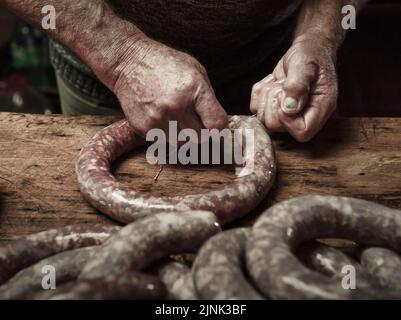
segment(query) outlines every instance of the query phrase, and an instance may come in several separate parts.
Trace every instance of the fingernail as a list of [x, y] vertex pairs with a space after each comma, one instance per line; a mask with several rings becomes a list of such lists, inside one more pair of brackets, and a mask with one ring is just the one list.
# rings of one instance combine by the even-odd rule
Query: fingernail
[[298, 105], [298, 101], [295, 99], [291, 97], [287, 97], [284, 101], [283, 107], [283, 111], [287, 113], [294, 113], [297, 109]]

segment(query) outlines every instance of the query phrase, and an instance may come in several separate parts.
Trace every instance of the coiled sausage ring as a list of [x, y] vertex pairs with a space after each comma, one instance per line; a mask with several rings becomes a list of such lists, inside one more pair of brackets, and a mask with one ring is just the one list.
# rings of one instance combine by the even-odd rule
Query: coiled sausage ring
[[401, 252], [401, 212], [369, 201], [352, 198], [329, 196], [306, 196], [281, 202], [265, 211], [254, 225], [246, 246], [246, 262], [249, 273], [254, 282], [262, 293], [274, 299], [340, 299], [401, 298], [401, 292], [389, 290], [375, 290], [371, 288], [367, 290], [345, 290], [340, 282], [326, 277], [305, 267], [292, 252], [302, 243], [319, 238], [341, 238], [353, 240], [359, 244], [387, 247], [397, 252]]
[[254, 117], [232, 116], [230, 120], [230, 129], [242, 129], [243, 138], [246, 142], [248, 137], [244, 136], [250, 129], [253, 134], [253, 149], [245, 145], [243, 149], [244, 166], [231, 184], [226, 185], [223, 189], [202, 194], [170, 197], [155, 197], [145, 195], [117, 181], [110, 171], [110, 165], [116, 158], [129, 151], [145, 144], [144, 140], [136, 135], [126, 120], [121, 120], [107, 127], [94, 136], [82, 150], [76, 165], [76, 171], [80, 189], [85, 198], [97, 209], [114, 219], [123, 223], [128, 223], [145, 216], [159, 212], [174, 211], [202, 210], [211, 211], [216, 214], [221, 224], [229, 222], [244, 215], [254, 208], [266, 196], [274, 181], [276, 170], [275, 156], [272, 143], [262, 123]]

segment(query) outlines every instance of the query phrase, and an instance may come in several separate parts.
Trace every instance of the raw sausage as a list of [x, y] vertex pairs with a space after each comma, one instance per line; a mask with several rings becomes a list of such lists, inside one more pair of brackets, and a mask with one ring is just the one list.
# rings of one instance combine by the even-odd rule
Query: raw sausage
[[361, 263], [366, 269], [379, 283], [383, 287], [397, 290], [401, 290], [401, 257], [396, 253], [390, 250], [383, 248], [376, 248], [372, 247], [367, 249], [362, 252], [361, 259]]
[[345, 290], [341, 285], [340, 281], [328, 278], [309, 269], [300, 262], [293, 253], [296, 247], [304, 242], [319, 238], [341, 238], [350, 239], [360, 244], [381, 245], [397, 250], [401, 249], [401, 216], [400, 211], [388, 208], [378, 204], [358, 199], [328, 196], [307, 196], [293, 199], [279, 203], [264, 212], [255, 224], [247, 243], [246, 260], [248, 270], [254, 282], [263, 293], [274, 299], [324, 299], [401, 298], [401, 292], [365, 290]]
[[198, 298], [194, 286], [192, 279], [191, 270], [188, 266], [180, 262], [171, 260], [167, 260], [160, 263], [154, 268], [157, 275], [159, 279], [163, 282], [166, 287], [168, 294], [168, 298], [172, 300], [197, 300]]
[[65, 284], [58, 289], [39, 293], [31, 296], [30, 299], [43, 300], [45, 299], [50, 300], [111, 300], [115, 299], [122, 300], [153, 300], [166, 298], [166, 290], [162, 282], [155, 277], [136, 272], [127, 272], [120, 274], [110, 275], [97, 279], [82, 280], [75, 282], [70, 282]]
[[196, 290], [202, 299], [226, 300], [233, 299], [258, 300], [263, 298], [244, 276], [244, 272], [242, 268], [244, 261], [245, 246], [250, 229], [241, 228], [235, 229], [218, 234], [207, 241], [200, 250], [195, 260], [193, 268], [193, 277]]
[[77, 224], [56, 229], [52, 229], [35, 234], [30, 235], [12, 242], [8, 243], [0, 248], [0, 285], [6, 281], [20, 270], [25, 268], [45, 258], [63, 251], [84, 247], [98, 245], [104, 242], [111, 234], [120, 229], [120, 227], [99, 225], [95, 224], [91, 225], [83, 224]]
[[364, 271], [359, 263], [339, 250], [335, 248], [322, 244], [315, 242], [302, 245], [297, 251], [297, 255], [306, 265], [312, 269], [317, 271], [329, 277], [332, 277], [337, 279], [341, 279], [345, 276], [342, 272], [345, 266], [350, 266], [355, 268], [359, 279]]
[[[245, 165], [239, 172], [234, 182], [219, 190], [201, 194], [171, 197], [155, 197], [145, 195], [117, 181], [110, 171], [110, 165], [118, 157], [124, 153], [145, 144], [144, 140], [137, 136], [126, 120], [119, 121], [107, 127], [95, 135], [81, 151], [76, 167], [77, 179], [83, 196], [97, 209], [114, 219], [124, 223], [128, 223], [145, 216], [159, 212], [172, 211], [204, 210], [214, 212], [222, 225], [244, 215], [254, 208], [267, 194], [273, 183], [276, 171], [275, 157], [272, 143], [263, 125], [255, 117], [231, 116], [230, 121], [230, 129], [242, 129], [242, 138], [250, 142], [244, 146], [243, 155]], [[254, 134], [250, 137], [245, 135], [251, 130]], [[252, 138], [254, 143], [250, 143]]]
[[0, 299], [19, 299], [24, 298], [37, 291], [43, 291], [42, 280], [45, 275], [42, 271], [44, 266], [50, 266], [54, 268], [55, 274], [56, 286], [58, 286], [65, 282], [71, 281], [76, 279], [82, 270], [86, 262], [95, 257], [97, 246], [95, 247], [86, 247], [63, 252], [42, 260], [34, 265], [22, 270], [0, 287]]
[[341, 281], [345, 278], [345, 276], [351, 272], [355, 272], [355, 283], [357, 288], [360, 289], [379, 288], [379, 285], [375, 278], [370, 275], [360, 263], [338, 249], [316, 242], [304, 244], [297, 251], [297, 256], [310, 268], [334, 279]]
[[108, 239], [101, 247], [96, 257], [86, 264], [80, 276], [81, 279], [97, 278], [111, 274], [120, 273], [129, 270], [141, 270], [149, 266], [154, 262], [173, 254], [192, 252], [196, 251], [206, 240], [221, 230], [216, 217], [213, 213], [205, 211], [192, 211], [188, 212], [171, 212], [161, 213], [138, 220], [124, 227], [118, 232]]

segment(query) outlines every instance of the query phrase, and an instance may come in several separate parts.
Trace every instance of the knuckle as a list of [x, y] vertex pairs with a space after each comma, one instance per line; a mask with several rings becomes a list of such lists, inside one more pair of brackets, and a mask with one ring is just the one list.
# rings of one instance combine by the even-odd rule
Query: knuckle
[[279, 132], [283, 130], [283, 128], [281, 124], [277, 122], [273, 121], [268, 117], [265, 117], [265, 125], [266, 129], [267, 129], [272, 132]]
[[194, 91], [197, 86], [201, 83], [200, 78], [201, 80], [200, 72], [195, 69], [190, 69], [190, 70], [184, 73], [183, 74], [181, 80], [180, 87], [179, 91], [184, 92], [190, 92]]
[[286, 92], [294, 94], [302, 94], [308, 90], [309, 88], [309, 84], [302, 83], [293, 81], [288, 81], [283, 84], [283, 88]]
[[194, 68], [185, 73], [185, 74], [183, 77], [183, 83], [187, 85], [191, 86], [196, 83], [199, 79], [200, 78], [198, 70]]
[[161, 111], [164, 109], [162, 108], [158, 109], [154, 108], [152, 108], [148, 110], [149, 123], [154, 124], [160, 123], [162, 120], [165, 112]]
[[205, 76], [207, 75], [207, 71], [206, 69], [202, 64], [198, 63], [197, 62], [197, 66], [200, 73]]
[[154, 109], [153, 113], [157, 113], [161, 117], [165, 115], [169, 112], [173, 112], [180, 111], [184, 109], [185, 104], [181, 103], [185, 93], [181, 92], [182, 93], [171, 94], [160, 98], [157, 105], [159, 106], [155, 111]]
[[258, 82], [259, 83], [255, 83], [252, 88], [252, 93], [256, 95], [260, 94], [263, 86], [262, 83]]
[[250, 111], [254, 114], [258, 111], [258, 107], [255, 102], [251, 102], [250, 107]]
[[221, 130], [228, 127], [228, 118], [227, 114], [220, 114], [220, 112], [218, 116], [215, 112], [215, 116], [210, 116], [204, 117], [203, 116], [202, 121], [205, 127], [206, 128], [210, 130], [213, 129]]
[[314, 134], [310, 131], [312, 130], [305, 129], [305, 130], [298, 132], [294, 135], [294, 137], [297, 141], [301, 143], [305, 143], [312, 139], [313, 135]]
[[212, 124], [213, 128], [219, 129], [223, 129], [227, 127], [228, 125], [228, 117], [227, 115], [223, 115], [219, 117], [214, 119], [213, 120]]

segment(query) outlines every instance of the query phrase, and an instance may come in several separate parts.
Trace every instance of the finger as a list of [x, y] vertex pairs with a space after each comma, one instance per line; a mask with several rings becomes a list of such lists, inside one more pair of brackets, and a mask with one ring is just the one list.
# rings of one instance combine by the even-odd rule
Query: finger
[[200, 92], [194, 106], [196, 113], [199, 117], [204, 127], [208, 129], [216, 129], [221, 130], [228, 127], [228, 115], [218, 101], [213, 91], [209, 86], [205, 86], [202, 93]]
[[200, 133], [201, 129], [204, 129], [202, 122], [197, 114], [191, 109], [187, 109], [182, 117], [179, 117], [179, 126], [181, 130], [184, 129], [192, 129]]
[[286, 132], [285, 126], [282, 123], [279, 114], [279, 112], [283, 112], [281, 110], [280, 104], [278, 99], [277, 103], [273, 104], [272, 107], [272, 117], [277, 125], [270, 131], [279, 132]]
[[261, 91], [263, 87], [263, 85], [259, 82], [255, 84], [254, 84], [252, 88], [251, 98], [250, 105], [250, 111], [254, 114], [256, 114], [258, 111], [260, 105]]
[[266, 85], [267, 84], [269, 84], [275, 81], [275, 78], [273, 74], [269, 74], [269, 75], [262, 79], [260, 82]]
[[266, 120], [265, 113], [267, 112], [269, 96], [270, 92], [275, 86], [274, 84], [270, 85], [264, 85], [260, 93], [259, 105], [258, 106], [257, 117], [264, 125], [265, 123], [265, 118]]
[[[306, 128], [308, 128], [307, 132], [305, 137], [300, 137], [305, 139], [306, 141], [310, 139], [314, 136], [319, 132], [336, 109], [337, 98], [336, 94], [332, 93], [330, 98], [321, 96], [318, 96], [311, 102], [312, 106], [316, 106], [316, 107], [312, 107], [306, 111], [304, 116]], [[317, 107], [319, 105], [322, 107], [320, 108]], [[327, 101], [325, 104], [324, 100]]]
[[182, 130], [187, 129], [191, 129], [195, 131], [197, 135], [198, 139], [200, 139], [201, 135], [201, 129], [205, 129], [200, 119], [196, 113], [191, 109], [187, 109], [183, 117], [180, 117], [179, 124], [179, 129]]
[[305, 142], [309, 140], [322, 128], [334, 111], [336, 106], [336, 94], [332, 92], [324, 95], [316, 95], [312, 97], [309, 103], [310, 106], [306, 110], [295, 117], [289, 116], [280, 110], [280, 119], [286, 129], [294, 138], [300, 142]]
[[139, 126], [143, 126], [142, 133], [146, 138], [146, 136], [150, 130], [155, 129], [159, 129], [163, 131], [165, 135], [166, 139], [166, 141], [171, 142], [169, 134], [170, 128], [173, 124], [172, 121], [177, 121], [164, 114], [164, 118], [156, 121], [154, 118], [148, 116], [141, 119], [141, 125]]
[[[175, 121], [177, 126], [177, 118], [170, 112], [165, 108], [149, 108], [144, 109], [140, 110], [136, 110], [134, 117], [132, 112], [128, 113], [130, 114], [129, 121], [135, 132], [139, 135], [145, 138], [150, 130], [155, 129], [159, 129], [163, 131], [165, 135], [166, 140], [170, 142], [169, 133], [170, 125], [173, 125], [172, 121]], [[127, 117], [129, 115], [126, 113]]]
[[277, 80], [284, 80], [286, 76], [286, 74], [284, 68], [283, 59], [280, 59], [280, 60], [275, 68], [273, 72], [274, 75]]
[[284, 113], [291, 115], [298, 114], [303, 108], [307, 102], [311, 86], [313, 85], [317, 78], [318, 74], [318, 66], [314, 63], [306, 63], [300, 58], [294, 56], [288, 63], [286, 70], [286, 78], [283, 85], [284, 93], [283, 99], [281, 102], [281, 107]]
[[251, 99], [250, 106], [250, 111], [254, 114], [256, 114], [259, 110], [260, 112], [261, 100], [262, 99], [264, 92], [264, 88], [275, 81], [275, 78], [273, 74], [271, 74], [266, 77], [260, 81], [255, 84], [252, 89]]
[[306, 142], [308, 137], [307, 138], [308, 133], [307, 131], [303, 112], [295, 116], [290, 116], [283, 112], [283, 111], [280, 106], [280, 108], [278, 111], [278, 115], [283, 126], [288, 133], [299, 142]]
[[278, 113], [279, 108], [280, 110], [279, 101], [281, 100], [281, 96], [283, 92], [281, 87], [278, 87], [271, 90], [268, 95], [265, 111], [264, 120], [265, 125], [268, 130], [274, 132], [279, 132], [285, 130], [281, 122]]

